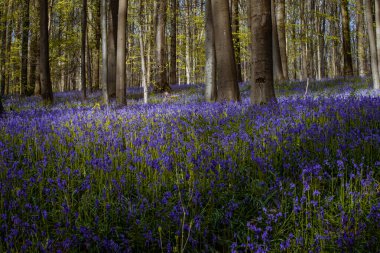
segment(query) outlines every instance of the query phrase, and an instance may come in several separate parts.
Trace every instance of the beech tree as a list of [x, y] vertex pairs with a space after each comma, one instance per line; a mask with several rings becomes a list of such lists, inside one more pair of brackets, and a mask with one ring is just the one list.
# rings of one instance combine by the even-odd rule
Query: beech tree
[[211, 5], [215, 43], [216, 67], [217, 98], [218, 101], [240, 101], [240, 94], [237, 80], [236, 67], [233, 45], [232, 38], [231, 21], [229, 13], [229, 0], [211, 0]]
[[128, 0], [123, 0], [119, 2], [118, 20], [117, 41], [117, 57], [116, 80], [116, 95], [118, 104], [122, 105], [127, 103], [126, 98], [126, 58], [126, 20], [127, 16]]
[[250, 12], [252, 20], [252, 48], [253, 52], [252, 59], [253, 67], [252, 65], [251, 97], [251, 103], [256, 104], [261, 104], [269, 102], [276, 99], [275, 96], [273, 80], [273, 70], [272, 29], [271, 6], [271, 1], [251, 0], [251, 8]]
[[48, 103], [53, 103], [53, 94], [51, 80], [50, 72], [49, 51], [49, 38], [48, 23], [49, 25], [48, 18], [48, 0], [40, 0], [40, 63], [41, 93], [43, 100]]

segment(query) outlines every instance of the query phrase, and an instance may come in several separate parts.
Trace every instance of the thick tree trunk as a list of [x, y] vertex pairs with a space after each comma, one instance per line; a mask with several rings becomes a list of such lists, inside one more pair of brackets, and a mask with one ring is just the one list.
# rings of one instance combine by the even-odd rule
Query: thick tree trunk
[[128, 0], [123, 0], [119, 2], [118, 20], [117, 45], [117, 58], [116, 81], [116, 93], [117, 103], [120, 105], [127, 105], [126, 94], [126, 22], [127, 14]]
[[87, 0], [83, 0], [82, 3], [82, 22], [81, 26], [82, 32], [81, 30], [82, 35], [81, 42], [81, 77], [82, 93], [82, 97], [84, 100], [87, 99], [86, 84], [86, 53], [87, 33]]
[[103, 101], [107, 106], [109, 102], [108, 87], [107, 83], [108, 81], [108, 57], [107, 48], [108, 50], [107, 43], [107, 1], [105, 0], [101, 0], [101, 26], [102, 46], [102, 81], [101, 79], [102, 85]]
[[186, 53], [185, 59], [186, 63], [186, 83], [189, 84], [191, 83], [191, 56], [190, 47], [192, 43], [191, 39], [191, 35], [190, 22], [191, 22], [190, 11], [191, 7], [190, 6], [190, 0], [187, 0], [186, 3], [186, 22], [187, 24], [185, 25], [186, 43], [186, 49], [185, 47]]
[[364, 35], [365, 37], [364, 24], [363, 4], [363, 0], [358, 0], [356, 1], [357, 7], [356, 5], [357, 11], [357, 32], [358, 62], [358, 72], [359, 76], [363, 77], [367, 74], [366, 65], [366, 61], [365, 57], [366, 57], [365, 47], [364, 43], [365, 43]]
[[271, 2], [271, 1], [252, 0], [250, 13], [252, 16], [252, 38], [253, 54], [252, 58], [253, 66], [251, 96], [251, 103], [256, 104], [261, 104], [276, 100], [275, 96], [273, 80], [273, 67], [272, 34]]
[[177, 82], [177, 66], [176, 68], [177, 62], [177, 45], [176, 47], [177, 39], [177, 15], [178, 13], [177, 8], [178, 10], [177, 5], [178, 1], [176, 0], [170, 0], [171, 6], [172, 16], [171, 14], [170, 31], [170, 66], [169, 83], [172, 84], [176, 84]]
[[100, 86], [100, 56], [101, 52], [100, 47], [101, 37], [101, 33], [100, 22], [101, 24], [100, 15], [100, 1], [98, 2], [97, 0], [96, 5], [95, 4], [96, 9], [94, 13], [95, 24], [95, 51], [93, 55], [94, 59], [94, 74], [93, 81], [94, 79], [93, 85], [93, 89], [98, 91], [101, 87]]
[[29, 16], [29, 12], [30, 0], [25, 0], [23, 1], [22, 18], [22, 31], [21, 52], [21, 67], [20, 71], [21, 81], [21, 95], [23, 96], [27, 95], [31, 95], [30, 90], [30, 88], [28, 88], [28, 53], [29, 31], [29, 23], [30, 25]]
[[157, 21], [156, 36], [156, 61], [157, 68], [156, 79], [156, 83], [154, 88], [155, 92], [170, 92], [171, 90], [167, 80], [167, 69], [168, 63], [167, 65], [166, 48], [166, 38], [165, 34], [166, 26], [166, 18], [167, 0], [159, 0], [157, 3], [157, 18], [156, 23]]
[[217, 101], [240, 101], [240, 94], [237, 80], [235, 59], [232, 38], [232, 34], [228, 0], [212, 0], [211, 5], [214, 29], [215, 42], [216, 62], [217, 88], [218, 92]]
[[286, 48], [287, 44], [286, 39], [286, 31], [285, 27], [286, 19], [285, 21], [286, 16], [285, 7], [285, 0], [277, 0], [276, 13], [277, 28], [279, 45], [281, 59], [283, 74], [284, 79], [287, 80], [289, 79], [288, 68], [287, 50]]
[[371, 68], [373, 80], [373, 85], [374, 89], [380, 89], [380, 81], [378, 67], [379, 64], [377, 56], [376, 39], [375, 33], [373, 25], [373, 16], [372, 9], [371, 0], [364, 0], [365, 11], [365, 15], [368, 31], [369, 42], [370, 46], [371, 62]]
[[350, 29], [350, 21], [348, 5], [348, 0], [342, 0], [341, 12], [342, 14], [342, 21], [343, 41], [343, 45], [344, 65], [344, 76], [353, 76], [353, 70], [352, 55], [351, 50]]
[[211, 4], [211, 0], [206, 0], [206, 11], [205, 15], [206, 35], [206, 40], [205, 44], [206, 46], [205, 50], [206, 52], [205, 81], [206, 85], [205, 96], [207, 101], [216, 101], [217, 97], [216, 76], [216, 66], [215, 43], [213, 23], [212, 16]]
[[49, 44], [48, 21], [48, 0], [40, 0], [40, 63], [41, 85], [41, 93], [43, 100], [47, 103], [53, 103], [53, 96], [51, 80], [50, 74], [49, 51]]

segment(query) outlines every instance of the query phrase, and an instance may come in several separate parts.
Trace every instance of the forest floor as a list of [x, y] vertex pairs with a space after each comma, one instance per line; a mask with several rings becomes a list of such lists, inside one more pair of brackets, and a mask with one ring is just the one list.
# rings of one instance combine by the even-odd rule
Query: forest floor
[[369, 80], [356, 78], [311, 82], [305, 97], [306, 82], [291, 82], [275, 85], [279, 102], [261, 106], [249, 105], [249, 86], [241, 83], [242, 103], [204, 103], [203, 85], [175, 85], [171, 96], [153, 95], [146, 106], [141, 102], [141, 89], [129, 89], [128, 107], [101, 106], [101, 93], [92, 93], [87, 101], [81, 101], [79, 92], [55, 93], [55, 105], [45, 108], [40, 97], [22, 98], [5, 96], [4, 105], [7, 112], [0, 120], [0, 252], [268, 252], [380, 252], [380, 92], [371, 91]]

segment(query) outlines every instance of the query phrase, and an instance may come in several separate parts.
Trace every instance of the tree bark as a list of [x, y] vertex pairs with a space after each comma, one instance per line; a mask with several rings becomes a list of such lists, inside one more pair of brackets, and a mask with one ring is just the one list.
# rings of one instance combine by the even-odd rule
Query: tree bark
[[235, 55], [236, 65], [237, 79], [238, 83], [242, 82], [243, 80], [242, 75], [241, 56], [240, 39], [239, 35], [240, 31], [239, 12], [239, 0], [232, 0], [232, 28], [232, 32], [234, 45]]
[[282, 65], [278, 36], [277, 29], [277, 22], [275, 12], [276, 14], [275, 7], [275, 0], [271, 0], [271, 4], [272, 24], [272, 31], [273, 61], [273, 69], [274, 79], [278, 81], [284, 79]]
[[251, 96], [251, 103], [256, 104], [261, 104], [276, 100], [273, 81], [273, 67], [272, 34], [271, 2], [271, 1], [252, 0], [250, 13], [252, 16], [252, 39], [253, 53], [252, 58], [253, 66]]
[[168, 63], [167, 65], [166, 48], [166, 38], [165, 34], [166, 22], [166, 18], [167, 0], [159, 0], [157, 3], [157, 16], [156, 25], [157, 23], [156, 32], [156, 63], [157, 67], [156, 80], [155, 87], [154, 88], [155, 92], [170, 92], [171, 90], [167, 80], [167, 69]]
[[379, 65], [377, 55], [376, 40], [375, 33], [373, 25], [373, 16], [372, 9], [371, 0], [366, 0], [364, 1], [365, 11], [365, 16], [367, 25], [369, 41], [370, 46], [371, 62], [371, 68], [373, 80], [373, 85], [374, 89], [380, 89], [380, 80], [379, 76], [378, 65]]
[[376, 34], [375, 36], [376, 40], [377, 60], [378, 62], [378, 71], [379, 75], [380, 75], [380, 2], [379, 0], [375, 0], [375, 10]]
[[5, 66], [6, 60], [6, 56], [7, 46], [6, 48], [7, 42], [7, 28], [6, 30], [7, 24], [7, 9], [6, 4], [4, 1], [4, 6], [1, 6], [0, 12], [1, 14], [1, 18], [2, 22], [0, 27], [1, 45], [1, 52], [0, 57], [1, 61], [0, 70], [0, 96], [4, 94], [5, 90], [6, 76], [6, 70]]
[[30, 25], [29, 16], [29, 12], [30, 0], [25, 0], [23, 1], [22, 18], [22, 31], [21, 52], [21, 67], [20, 71], [21, 81], [21, 95], [23, 96], [27, 95], [31, 95], [30, 88], [28, 88], [28, 53], [29, 31], [29, 23]]
[[107, 85], [108, 79], [108, 66], [107, 39], [107, 1], [105, 0], [101, 0], [101, 26], [102, 46], [102, 84], [103, 102], [107, 105], [109, 104], [108, 87], [108, 83]]
[[82, 28], [81, 35], [82, 35], [81, 42], [81, 77], [82, 93], [82, 97], [84, 100], [87, 99], [86, 84], [86, 53], [87, 33], [87, 0], [83, 0], [82, 3], [82, 19], [81, 30]]
[[178, 15], [177, 6], [177, 0], [170, 0], [171, 4], [171, 11], [172, 13], [170, 25], [170, 36], [171, 34], [170, 41], [170, 66], [169, 83], [172, 84], [176, 84], [177, 82], [177, 69], [176, 65], [177, 61], [177, 45], [176, 47], [177, 39], [177, 13]]
[[283, 76], [285, 80], [289, 80], [288, 67], [288, 63], [286, 45], [287, 45], [286, 38], [286, 32], [285, 25], [286, 21], [285, 20], [286, 16], [285, 7], [285, 0], [277, 0], [276, 12], [277, 28], [279, 45], [281, 62], [283, 72]]
[[144, 98], [144, 103], [147, 104], [148, 102], [148, 92], [147, 73], [145, 59], [145, 48], [143, 38], [143, 0], [140, 0], [140, 13], [139, 36], [140, 51], [141, 65], [141, 78], [143, 90]]
[[48, 19], [48, 0], [40, 0], [40, 64], [41, 86], [41, 93], [43, 100], [47, 103], [53, 103], [53, 96], [51, 80], [50, 73], [49, 50], [49, 46]]
[[128, 0], [123, 0], [119, 2], [118, 22], [117, 43], [117, 58], [116, 81], [116, 93], [117, 103], [120, 105], [127, 105], [126, 94], [126, 20], [127, 16]]
[[229, 5], [228, 0], [212, 0], [211, 5], [214, 29], [216, 60], [216, 68], [218, 97], [218, 101], [240, 101], [240, 95], [236, 72], [236, 66], [233, 46], [232, 37], [231, 22], [229, 12]]
[[358, 0], [356, 1], [357, 7], [356, 5], [357, 11], [357, 37], [358, 57], [358, 72], [359, 76], [364, 77], [367, 73], [366, 66], [366, 62], [365, 55], [366, 55], [364, 47], [365, 40], [364, 38], [365, 34], [364, 27], [364, 23], [363, 4], [363, 0]]
[[117, 32], [118, 16], [117, 18], [118, 10], [119, 0], [109, 0], [109, 14], [108, 19], [109, 17], [108, 30], [108, 40], [107, 44], [108, 48], [108, 68], [107, 66], [108, 71], [107, 78], [108, 78], [107, 82], [108, 88], [108, 96], [111, 97], [115, 96], [116, 92], [116, 58], [117, 36]]
[[211, 5], [211, 0], [206, 0], [206, 11], [205, 15], [206, 35], [206, 39], [205, 43], [206, 47], [205, 49], [206, 53], [205, 79], [206, 87], [205, 94], [206, 100], [210, 102], [212, 101], [216, 101], [217, 97], [216, 74], [215, 42], [214, 33], [212, 14]]
[[342, 0], [341, 12], [342, 14], [342, 21], [343, 41], [343, 45], [344, 65], [344, 76], [353, 76], [353, 71], [352, 54], [351, 50], [350, 29], [350, 21], [348, 5], [348, 0]]

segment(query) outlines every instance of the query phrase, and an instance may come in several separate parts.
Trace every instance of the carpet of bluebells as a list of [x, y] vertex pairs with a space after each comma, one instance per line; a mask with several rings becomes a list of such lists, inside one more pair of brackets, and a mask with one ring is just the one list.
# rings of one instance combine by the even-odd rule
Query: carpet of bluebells
[[[100, 94], [95, 93], [85, 102], [81, 102], [79, 92], [57, 93], [54, 106], [44, 107], [40, 98], [7, 97], [4, 102], [7, 112], [0, 120], [0, 252], [380, 252], [380, 93], [368, 89], [368, 80], [327, 80], [310, 84], [308, 95], [304, 97], [305, 84], [297, 82], [277, 86], [278, 103], [259, 106], [249, 105], [249, 85], [241, 85], [243, 99], [241, 103], [204, 103], [202, 85], [175, 86], [172, 96], [153, 96], [146, 106], [139, 99], [130, 99], [128, 107], [102, 106]], [[129, 94], [137, 94], [142, 91], [134, 89]]]

